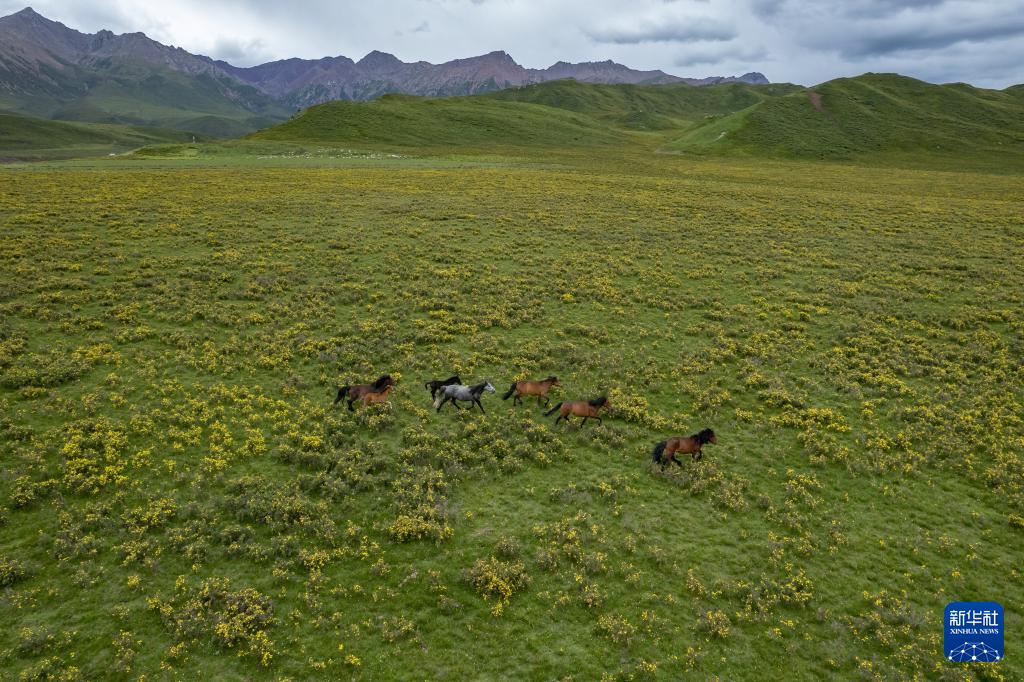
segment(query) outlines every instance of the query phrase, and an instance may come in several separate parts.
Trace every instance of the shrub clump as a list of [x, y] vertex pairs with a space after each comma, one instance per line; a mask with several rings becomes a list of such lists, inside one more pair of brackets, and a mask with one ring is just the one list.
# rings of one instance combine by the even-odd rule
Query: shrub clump
[[237, 650], [240, 655], [255, 655], [264, 666], [269, 664], [275, 652], [267, 631], [274, 624], [272, 600], [253, 588], [232, 589], [228, 578], [211, 578], [203, 581], [198, 588], [188, 586], [183, 576], [179, 577], [175, 595], [167, 601], [152, 597], [148, 606], [159, 613], [166, 627], [177, 637], [193, 641], [208, 637], [219, 648]]
[[23, 580], [28, 577], [28, 572], [22, 562], [4, 556], [0, 556], [0, 587], [9, 587]]
[[485, 600], [494, 599], [496, 603], [492, 611], [495, 616], [500, 615], [514, 593], [523, 589], [529, 585], [530, 579], [522, 562], [511, 563], [503, 561], [492, 556], [487, 559], [478, 559], [466, 573], [465, 578]]

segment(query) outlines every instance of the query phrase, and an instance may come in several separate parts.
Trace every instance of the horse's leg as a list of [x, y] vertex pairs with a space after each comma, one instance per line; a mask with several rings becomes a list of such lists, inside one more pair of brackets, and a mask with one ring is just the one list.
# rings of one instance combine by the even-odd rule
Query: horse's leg
[[475, 399], [474, 401], [478, 406], [480, 408], [481, 412], [485, 414], [484, 407], [483, 409], [482, 404], [479, 399]]
[[584, 415], [583, 420], [580, 425], [581, 430], [583, 426], [584, 426], [587, 421], [588, 417]]
[[447, 402], [448, 398], [449, 397], [445, 396], [438, 405], [436, 409], [436, 410], [439, 414], [441, 407]]
[[353, 402], [354, 404], [355, 398], [352, 398], [347, 401], [349, 411], [354, 411]]
[[671, 457], [671, 461], [677, 465], [681, 468], [683, 466], [676, 457], [674, 453]]
[[598, 420], [599, 424], [599, 425], [603, 425], [603, 421], [601, 417], [594, 417]]
[[699, 449], [697, 452], [697, 456], [696, 461], [698, 461], [698, 462], [702, 460], [702, 450]]

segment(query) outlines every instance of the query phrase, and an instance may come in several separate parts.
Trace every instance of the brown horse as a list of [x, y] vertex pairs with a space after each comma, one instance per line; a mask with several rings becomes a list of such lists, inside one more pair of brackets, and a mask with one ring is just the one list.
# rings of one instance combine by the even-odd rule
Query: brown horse
[[693, 462], [702, 460], [702, 446], [708, 443], [717, 444], [717, 437], [712, 429], [706, 428], [701, 431], [688, 437], [675, 437], [659, 443], [653, 448], [652, 457], [654, 462], [661, 465], [662, 472], [670, 461], [682, 467], [682, 465], [675, 456], [677, 453], [690, 454]]
[[556, 376], [552, 375], [541, 381], [529, 380], [522, 380], [513, 382], [508, 391], [502, 396], [505, 401], [514, 394], [513, 403], [514, 405], [522, 402], [520, 398], [524, 395], [536, 396], [538, 401], [539, 406], [543, 397], [545, 408], [549, 403], [548, 393], [552, 386], [561, 386], [560, 382]]
[[556, 424], [563, 419], [569, 424], [569, 416], [579, 416], [584, 418], [580, 425], [582, 427], [589, 418], [596, 418], [600, 424], [604, 422], [597, 414], [600, 409], [606, 409], [611, 406], [606, 396], [602, 396], [597, 398], [586, 401], [564, 401], [557, 404], [543, 416], [549, 416], [558, 411], [560, 416], [556, 419]]
[[382, 391], [370, 392], [365, 393], [360, 400], [364, 406], [383, 403], [390, 406], [388, 399], [394, 385], [393, 383], [387, 385]]
[[354, 411], [353, 404], [356, 400], [361, 400], [367, 393], [378, 393], [382, 391], [386, 388], [394, 385], [395, 381], [389, 374], [384, 374], [371, 384], [348, 385], [340, 387], [333, 404], [336, 404], [347, 397], [348, 410]]

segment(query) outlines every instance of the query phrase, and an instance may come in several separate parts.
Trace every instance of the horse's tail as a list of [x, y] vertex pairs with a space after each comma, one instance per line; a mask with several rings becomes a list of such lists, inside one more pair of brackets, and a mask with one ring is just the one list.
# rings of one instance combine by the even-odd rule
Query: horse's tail
[[660, 463], [662, 455], [665, 449], [667, 444], [667, 440], [656, 444], [652, 452], [652, 458], [655, 463]]
[[346, 385], [339, 388], [338, 392], [333, 404], [336, 404], [342, 400], [348, 393], [350, 386]]
[[503, 400], [507, 400], [508, 398], [512, 396], [516, 389], [518, 382], [513, 382], [510, 387], [508, 391], [502, 396]]
[[550, 416], [559, 410], [563, 403], [564, 402], [559, 402], [550, 410], [543, 415], [546, 416]]

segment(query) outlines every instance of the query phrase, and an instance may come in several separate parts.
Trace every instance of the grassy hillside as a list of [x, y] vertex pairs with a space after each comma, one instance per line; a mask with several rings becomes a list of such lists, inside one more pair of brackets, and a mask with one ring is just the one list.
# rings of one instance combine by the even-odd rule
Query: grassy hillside
[[[48, 88], [38, 87], [31, 83], [12, 82], [12, 88], [0, 93], [0, 109], [32, 116], [60, 120], [150, 126], [182, 130], [209, 137], [236, 137], [283, 120], [290, 114], [289, 110], [251, 87], [218, 79], [206, 74], [195, 75], [122, 60], [111, 60], [91, 70], [70, 66], [62, 70], [49, 70], [44, 74], [50, 84]], [[36, 95], [26, 96], [18, 88], [30, 88]]]
[[442, 98], [425, 98], [400, 95], [387, 95], [371, 102], [334, 101], [309, 108], [285, 123], [251, 135], [250, 140], [303, 141], [376, 147], [464, 148], [511, 147], [560, 149], [626, 143], [627, 137], [591, 117], [536, 104], [500, 101], [478, 96]]
[[770, 98], [778, 97], [800, 89], [800, 87], [788, 84], [756, 85], [733, 83], [704, 87], [695, 87], [683, 84], [656, 86], [632, 85], [603, 85], [577, 82], [572, 80], [560, 80], [518, 88], [503, 90], [485, 96], [494, 100], [525, 102], [565, 109], [597, 118], [613, 125], [637, 129], [659, 130], [686, 127], [711, 115], [735, 112]]
[[101, 155], [121, 152], [158, 143], [191, 141], [192, 135], [181, 131], [144, 127], [51, 121], [30, 117], [0, 112], [0, 158], [11, 160], [33, 160]]
[[[66, 163], [0, 168], [0, 621], [0, 677], [18, 680], [339, 680], [793, 680], [1024, 679], [1024, 486], [1024, 187], [1019, 178], [790, 161], [708, 159], [597, 146], [556, 167], [545, 148], [521, 161], [412, 158], [240, 158], [222, 167], [188, 158]], [[991, 666], [948, 663], [942, 649], [942, 608], [951, 600], [997, 600], [1006, 607], [1007, 657]], [[531, 399], [519, 407], [499, 398], [514, 378], [560, 377], [551, 402], [609, 394], [612, 406], [601, 425], [555, 425]], [[435, 412], [421, 382], [454, 374], [496, 385], [480, 410]], [[654, 443], [705, 427], [719, 434], [702, 461], [660, 472], [649, 461]], [[389, 408], [332, 408], [337, 386], [373, 379], [386, 371], [399, 380]]]
[[666, 148], [680, 150], [703, 150], [786, 157], [848, 159], [895, 155], [944, 158], [961, 158], [967, 163], [983, 158], [994, 164], [1005, 162], [1019, 165], [1024, 154], [1024, 102], [1013, 88], [1005, 91], [982, 90], [963, 84], [935, 85], [892, 74], [866, 74], [860, 77], [839, 79], [779, 98], [769, 99], [747, 109], [708, 122], [690, 131]]
[[787, 84], [759, 86], [737, 83], [701, 88], [688, 86], [598, 85], [564, 80], [470, 97], [440, 99], [388, 96], [370, 103], [334, 102], [309, 109], [286, 123], [254, 134], [251, 139], [346, 145], [376, 149], [441, 148], [473, 154], [488, 149], [543, 148], [563, 151], [597, 145], [614, 145], [637, 150], [760, 157], [853, 160], [928, 167], [975, 168], [997, 171], [1024, 168], [1024, 97], [1020, 86], [1000, 91], [979, 89], [963, 84], [935, 85], [896, 75], [868, 74], [854, 78], [840, 79], [807, 89]]

